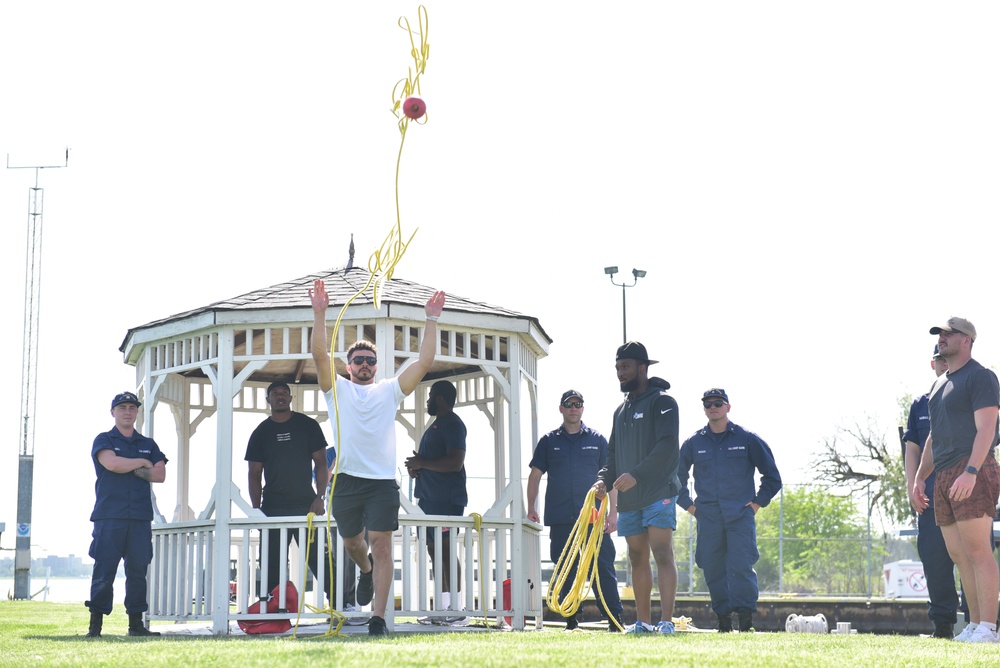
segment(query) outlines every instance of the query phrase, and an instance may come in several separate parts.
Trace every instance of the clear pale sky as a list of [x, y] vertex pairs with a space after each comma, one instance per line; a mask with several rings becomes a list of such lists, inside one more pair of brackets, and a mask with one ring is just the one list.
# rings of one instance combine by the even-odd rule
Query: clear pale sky
[[[925, 392], [931, 384], [929, 327], [955, 314], [970, 318], [981, 332], [973, 356], [991, 367], [1000, 362], [1000, 317], [995, 300], [1000, 138], [1000, 7], [995, 3], [867, 2], [570, 3], [429, 3], [431, 57], [422, 83], [430, 121], [408, 132], [400, 182], [403, 231], [420, 228], [396, 275], [536, 317], [555, 342], [539, 367], [542, 432], [558, 426], [558, 396], [571, 386], [585, 393], [585, 423], [606, 433], [620, 396], [612, 365], [621, 337], [621, 293], [602, 271], [608, 265], [649, 272], [627, 295], [629, 337], [644, 342], [680, 404], [682, 438], [704, 423], [700, 394], [713, 385], [729, 390], [733, 419], [770, 442], [787, 483], [808, 482], [808, 457], [837, 427], [870, 414], [894, 439], [899, 395]], [[395, 223], [393, 180], [400, 135], [390, 111], [392, 86], [407, 74], [409, 43], [396, 18], [417, 19], [417, 3], [40, 2], [0, 6], [0, 149], [14, 165], [59, 164], [70, 146], [69, 168], [42, 171], [45, 205], [32, 555], [87, 553], [94, 478], [89, 452], [95, 434], [111, 427], [110, 398], [136, 383], [118, 348], [130, 327], [344, 263], [351, 232], [362, 263]], [[1, 546], [14, 547], [27, 205], [32, 170], [5, 170], [0, 176], [2, 307], [7, 316], [0, 424], [0, 520], [8, 524]], [[174, 510], [172, 478], [161, 494], [161, 511]], [[241, 488], [244, 441], [233, 448]], [[198, 455], [215, 467], [209, 442]], [[159, 440], [171, 456], [170, 429]]]

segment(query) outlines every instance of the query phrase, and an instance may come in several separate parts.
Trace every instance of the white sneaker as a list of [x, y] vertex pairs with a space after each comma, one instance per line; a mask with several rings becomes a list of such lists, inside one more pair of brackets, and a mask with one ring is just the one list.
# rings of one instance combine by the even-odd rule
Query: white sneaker
[[[363, 616], [355, 616], [353, 617], [347, 617], [344, 623], [349, 626], [360, 626], [365, 625], [369, 622], [369, 617]], [[346, 604], [343, 613], [361, 612], [361, 609], [351, 604]]]
[[1000, 642], [1000, 639], [994, 631], [983, 625], [980, 625], [970, 636], [967, 642], [972, 643], [996, 643]]
[[978, 624], [968, 623], [963, 629], [954, 639], [957, 642], [967, 642], [978, 626]]
[[445, 617], [437, 617], [432, 620], [433, 624], [444, 626], [463, 627], [468, 625], [470, 621], [469, 617], [465, 616], [449, 616]]
[[651, 625], [640, 621], [639, 621], [625, 628], [625, 634], [633, 634], [656, 633], [657, 629]]

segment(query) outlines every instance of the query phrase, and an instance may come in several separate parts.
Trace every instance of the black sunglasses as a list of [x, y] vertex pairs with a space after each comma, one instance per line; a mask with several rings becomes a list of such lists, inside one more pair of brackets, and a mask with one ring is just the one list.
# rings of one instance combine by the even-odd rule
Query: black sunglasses
[[374, 356], [365, 356], [357, 355], [351, 358], [351, 363], [359, 366], [366, 363], [371, 367], [375, 366], [377, 362], [377, 358]]
[[713, 407], [719, 408], [727, 404], [726, 402], [718, 400], [714, 401], [706, 401], [702, 403], [705, 409], [715, 406]]
[[566, 401], [561, 404], [564, 408], [570, 408], [581, 409], [584, 405], [582, 401], [575, 402], [571, 401]]

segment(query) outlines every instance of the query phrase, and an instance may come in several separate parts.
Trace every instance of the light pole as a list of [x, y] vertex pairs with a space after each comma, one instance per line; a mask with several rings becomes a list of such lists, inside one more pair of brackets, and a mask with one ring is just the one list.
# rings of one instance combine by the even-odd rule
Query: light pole
[[627, 320], [626, 315], [626, 295], [625, 288], [635, 286], [638, 280], [646, 275], [646, 271], [632, 268], [633, 282], [627, 285], [624, 281], [621, 283], [616, 283], [614, 277], [618, 272], [618, 266], [605, 267], [604, 271], [609, 277], [613, 285], [622, 287], [622, 306], [623, 328], [623, 343], [627, 343], [627, 329], [626, 324]]

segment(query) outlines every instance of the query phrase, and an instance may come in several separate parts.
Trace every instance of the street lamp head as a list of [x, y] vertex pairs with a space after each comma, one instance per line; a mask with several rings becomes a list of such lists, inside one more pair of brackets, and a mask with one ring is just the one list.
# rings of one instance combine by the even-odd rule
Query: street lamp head
[[604, 270], [605, 274], [612, 276], [618, 273], [618, 267], [616, 266], [612, 266], [608, 267], [605, 267]]
[[647, 272], [645, 270], [641, 270], [633, 268], [632, 272], [633, 276], [637, 279], [645, 276]]

